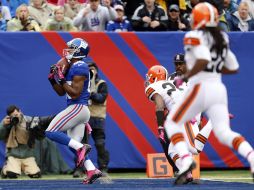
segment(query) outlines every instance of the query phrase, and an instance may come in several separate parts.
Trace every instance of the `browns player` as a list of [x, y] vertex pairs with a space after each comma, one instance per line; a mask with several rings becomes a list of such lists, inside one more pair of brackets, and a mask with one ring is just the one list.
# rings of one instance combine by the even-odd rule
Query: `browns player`
[[[207, 141], [212, 129], [211, 121], [210, 120], [204, 125], [203, 126], [201, 121], [204, 119], [206, 119], [203, 114], [198, 114], [196, 117], [191, 120], [192, 124], [194, 125], [198, 125], [199, 131], [198, 135], [196, 136], [194, 141], [195, 147], [196, 148], [198, 152], [201, 152], [203, 150], [204, 146]], [[175, 73], [172, 74], [174, 75], [171, 75], [170, 80], [174, 81], [175, 77], [177, 77], [181, 76], [187, 72], [187, 68], [183, 53], [178, 53], [174, 56], [173, 63], [175, 67]], [[182, 90], [186, 90], [188, 86], [188, 81], [186, 81], [179, 86], [178, 89]]]
[[[172, 80], [168, 80], [168, 72], [162, 65], [156, 65], [151, 67], [148, 71], [146, 75], [146, 87], [145, 92], [148, 99], [155, 103], [156, 115], [158, 127], [158, 134], [160, 142], [163, 148], [165, 154], [169, 162], [173, 168], [176, 173], [181, 165], [181, 160], [178, 155], [176, 151], [174, 150], [173, 145], [170, 140], [165, 133], [164, 126], [164, 122], [167, 117], [165, 114], [165, 110], [169, 113], [176, 101], [178, 101], [182, 96], [183, 91], [176, 88]], [[199, 127], [197, 122], [187, 122], [182, 125], [184, 136], [188, 143], [188, 147], [193, 154], [197, 154], [201, 151], [196, 150], [200, 148], [199, 144], [196, 148], [195, 137], [199, 135]], [[194, 181], [192, 177], [191, 172], [188, 174], [188, 178], [186, 182]]]
[[[88, 107], [88, 102], [90, 95], [89, 89], [90, 79], [89, 67], [84, 60], [87, 56], [89, 52], [89, 44], [84, 40], [79, 38], [75, 38], [67, 43], [67, 49], [64, 49], [64, 54], [65, 58], [63, 58], [55, 65], [51, 66], [50, 73], [48, 78], [53, 88], [60, 97], [66, 95], [67, 103], [67, 108], [56, 115], [46, 130], [46, 136], [52, 140], [70, 147], [77, 155], [77, 161], [76, 163], [77, 167], [84, 166], [87, 170], [87, 178], [84, 179], [83, 184], [90, 184], [103, 175], [86, 156], [91, 149], [91, 145], [80, 143], [84, 135], [85, 128], [85, 124], [89, 122], [90, 114]], [[67, 135], [62, 131], [67, 131]]]
[[195, 163], [190, 154], [180, 126], [185, 122], [191, 119], [199, 112], [205, 112], [212, 123], [214, 133], [220, 142], [234, 149], [249, 161], [252, 175], [254, 172], [254, 152], [252, 146], [239, 133], [233, 132], [229, 126], [227, 91], [225, 86], [222, 82], [221, 77], [222, 74], [232, 74], [237, 72], [239, 67], [238, 61], [229, 47], [229, 43], [227, 34], [221, 31], [218, 25], [218, 13], [215, 7], [206, 2], [197, 4], [192, 11], [192, 31], [185, 34], [184, 40], [185, 58], [188, 71], [182, 77], [175, 79], [175, 84], [178, 86], [184, 81], [188, 80], [189, 89], [185, 91], [183, 99], [175, 104], [168, 116], [165, 125], [165, 129], [173, 144], [175, 149], [182, 160], [182, 165], [179, 169], [179, 175], [174, 183], [178, 184], [182, 184], [186, 182], [186, 174], [194, 168], [195, 168]]

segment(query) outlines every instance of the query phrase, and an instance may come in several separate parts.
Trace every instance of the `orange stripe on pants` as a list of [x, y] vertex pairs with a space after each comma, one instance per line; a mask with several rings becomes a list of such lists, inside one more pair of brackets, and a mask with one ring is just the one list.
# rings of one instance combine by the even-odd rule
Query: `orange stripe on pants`
[[181, 120], [183, 116], [186, 112], [196, 97], [200, 88], [200, 84], [196, 84], [198, 85], [195, 85], [193, 89], [189, 95], [187, 97], [180, 107], [178, 109], [174, 115], [173, 117], [173, 121], [177, 123]]
[[184, 125], [186, 133], [188, 137], [189, 141], [191, 145], [191, 146], [195, 147], [194, 142], [195, 137], [192, 129], [192, 126], [187, 122], [188, 123], [184, 123], [186, 124]]

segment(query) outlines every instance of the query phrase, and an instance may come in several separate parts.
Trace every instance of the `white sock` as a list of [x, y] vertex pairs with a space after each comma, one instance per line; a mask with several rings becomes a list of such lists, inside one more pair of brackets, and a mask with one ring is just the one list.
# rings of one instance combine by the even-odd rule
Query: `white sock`
[[73, 139], [71, 139], [68, 145], [70, 147], [76, 150], [81, 149], [79, 148], [83, 147], [83, 144]]
[[[250, 144], [246, 141], [243, 141], [239, 146], [238, 148], [238, 152], [239, 154], [247, 159], [248, 159], [247, 156], [249, 152], [250, 153], [253, 149]], [[251, 155], [250, 155], [248, 157], [252, 156], [251, 157], [253, 156]]]
[[209, 136], [212, 130], [212, 125], [210, 119], [205, 126], [201, 129], [199, 133], [207, 139], [208, 139]]
[[95, 170], [96, 169], [94, 165], [90, 159], [87, 159], [86, 161], [85, 159], [84, 166], [85, 167], [87, 171]]
[[178, 169], [181, 168], [181, 159], [179, 158], [175, 161], [175, 165], [176, 165]]

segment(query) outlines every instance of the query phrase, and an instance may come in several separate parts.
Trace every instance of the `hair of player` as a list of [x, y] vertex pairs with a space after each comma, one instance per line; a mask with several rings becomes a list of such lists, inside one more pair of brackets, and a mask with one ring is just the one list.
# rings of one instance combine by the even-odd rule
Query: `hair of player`
[[223, 35], [219, 26], [215, 27], [206, 27], [203, 29], [205, 33], [206, 32], [210, 33], [210, 34], [213, 38], [214, 39], [214, 43], [211, 48], [211, 51], [217, 51], [215, 52], [219, 55], [222, 55], [223, 53], [223, 49], [225, 49], [227, 45], [225, 39], [224, 41]]

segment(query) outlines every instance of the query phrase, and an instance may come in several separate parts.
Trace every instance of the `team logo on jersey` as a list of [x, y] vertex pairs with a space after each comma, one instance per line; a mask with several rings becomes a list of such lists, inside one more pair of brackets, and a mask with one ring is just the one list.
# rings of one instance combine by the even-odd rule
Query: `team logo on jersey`
[[92, 27], [97, 26], [100, 24], [100, 21], [98, 17], [93, 17], [95, 18], [91, 18], [91, 25]]

